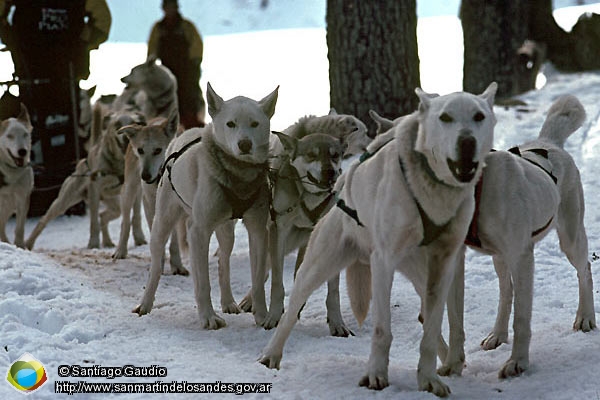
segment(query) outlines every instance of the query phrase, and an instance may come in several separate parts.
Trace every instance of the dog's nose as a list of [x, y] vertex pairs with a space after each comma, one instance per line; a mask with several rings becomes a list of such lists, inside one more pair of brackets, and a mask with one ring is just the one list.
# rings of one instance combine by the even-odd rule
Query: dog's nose
[[458, 159], [467, 162], [473, 161], [475, 154], [477, 142], [475, 138], [472, 135], [468, 134], [461, 133], [458, 138], [457, 143], [457, 151]]
[[151, 180], [152, 176], [151, 175], [148, 171], [143, 171], [141, 176], [143, 180], [147, 182]]
[[248, 139], [243, 139], [238, 142], [238, 147], [242, 154], [247, 154], [251, 151], [252, 147], [252, 141]]
[[23, 148], [18, 150], [18, 155], [21, 157], [25, 157], [27, 154], [27, 150]]

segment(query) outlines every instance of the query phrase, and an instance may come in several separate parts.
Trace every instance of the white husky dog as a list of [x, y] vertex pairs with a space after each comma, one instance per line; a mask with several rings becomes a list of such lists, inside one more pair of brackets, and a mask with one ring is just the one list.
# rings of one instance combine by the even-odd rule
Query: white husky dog
[[[348, 289], [355, 314], [360, 323], [364, 320], [372, 292], [373, 296], [374, 329], [371, 352], [366, 375], [360, 381], [360, 385], [380, 390], [388, 385], [388, 369], [389, 351], [392, 339], [390, 309], [390, 297], [394, 273], [397, 269], [409, 278], [422, 299], [424, 320], [417, 377], [419, 389], [444, 397], [451, 391], [436, 374], [436, 356], [444, 307], [456, 266], [455, 260], [463, 242], [474, 210], [474, 187], [482, 171], [484, 157], [491, 150], [495, 118], [492, 107], [497, 86], [493, 82], [481, 96], [461, 92], [434, 98], [417, 89], [420, 100], [419, 110], [404, 119], [395, 128], [395, 138], [361, 163], [355, 162], [337, 182], [339, 200], [336, 206], [319, 221], [310, 239], [304, 261], [300, 267], [288, 306], [274, 335], [264, 350], [260, 362], [271, 368], [279, 368], [284, 344], [298, 318], [298, 312], [313, 290], [347, 267]], [[449, 339], [451, 348], [444, 363], [454, 369], [462, 369], [464, 336], [455, 335]]]
[[24, 247], [24, 230], [29, 204], [30, 195], [33, 189], [34, 181], [33, 169], [30, 164], [31, 142], [31, 133], [33, 128], [31, 124], [28, 111], [22, 103], [20, 113], [16, 118], [8, 118], [0, 123], [0, 241], [9, 242], [5, 232], [5, 225], [10, 216], [16, 212], [16, 222], [14, 243], [19, 247]]
[[[167, 157], [165, 171], [157, 191], [156, 212], [151, 232], [151, 248], [152, 266], [141, 304], [134, 311], [141, 315], [150, 312], [161, 273], [161, 259], [168, 236], [182, 217], [188, 217], [188, 238], [191, 268], [197, 305], [201, 323], [205, 329], [218, 329], [225, 326], [225, 321], [215, 313], [211, 303], [208, 267], [209, 240], [215, 230], [221, 246], [228, 247], [233, 238], [224, 233], [221, 227], [230, 225], [230, 219], [242, 218], [249, 235], [250, 258], [252, 273], [252, 301], [255, 320], [258, 325], [262, 324], [267, 314], [264, 287], [265, 266], [267, 251], [267, 223], [269, 212], [269, 189], [267, 180], [270, 130], [270, 119], [274, 113], [278, 93], [277, 89], [261, 100], [257, 101], [241, 96], [225, 101], [217, 95], [209, 84], [207, 90], [208, 110], [213, 120], [206, 128], [187, 131], [174, 141], [170, 149], [178, 149]], [[201, 132], [196, 140], [190, 141], [190, 133]]]

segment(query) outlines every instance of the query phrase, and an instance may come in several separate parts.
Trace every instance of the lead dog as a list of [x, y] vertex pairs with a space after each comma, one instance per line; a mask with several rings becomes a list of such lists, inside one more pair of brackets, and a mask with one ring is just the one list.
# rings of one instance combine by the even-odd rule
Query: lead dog
[[151, 235], [151, 250], [152, 266], [141, 303], [133, 310], [140, 315], [150, 312], [160, 277], [161, 266], [160, 262], [167, 238], [181, 218], [188, 217], [188, 238], [191, 268], [197, 305], [202, 326], [207, 329], [218, 329], [225, 326], [225, 321], [215, 313], [211, 303], [208, 269], [208, 253], [210, 236], [216, 231], [220, 245], [233, 239], [224, 234], [220, 227], [230, 225], [231, 218], [242, 218], [248, 231], [252, 277], [252, 297], [254, 317], [257, 324], [262, 324], [267, 314], [264, 287], [267, 240], [266, 228], [269, 211], [269, 190], [267, 180], [270, 130], [270, 119], [274, 114], [278, 91], [277, 89], [261, 100], [257, 101], [241, 96], [225, 101], [208, 85], [207, 93], [208, 111], [214, 121], [202, 131], [201, 140], [191, 141], [185, 133], [175, 141], [173, 147], [179, 150], [168, 157], [164, 173], [157, 192], [156, 209]]
[[[420, 347], [420, 358], [417, 372], [418, 388], [444, 397], [451, 392], [436, 374], [436, 355], [444, 307], [455, 271], [455, 259], [465, 237], [474, 209], [473, 190], [483, 168], [483, 159], [492, 147], [495, 118], [492, 107], [497, 86], [494, 82], [480, 97], [462, 92], [432, 99], [420, 90], [416, 90], [420, 100], [419, 110], [407, 117], [395, 129], [395, 138], [362, 163], [355, 161], [336, 184], [339, 200], [336, 206], [319, 221], [310, 239], [304, 261], [300, 267], [288, 306], [273, 337], [263, 351], [260, 362], [271, 368], [279, 368], [284, 344], [298, 318], [298, 312], [310, 294], [324, 282], [347, 267], [348, 288], [359, 322], [363, 321], [371, 293], [373, 297], [374, 331], [367, 372], [359, 384], [376, 390], [388, 386], [388, 362], [391, 340], [390, 294], [395, 270], [399, 270], [411, 280], [424, 305], [424, 332]], [[452, 368], [462, 368], [461, 354], [464, 337], [450, 337], [451, 348], [444, 363]]]
[[0, 122], [0, 241], [9, 242], [5, 230], [5, 226], [10, 216], [16, 213], [16, 221], [14, 241], [15, 245], [22, 248], [25, 246], [24, 239], [24, 228], [28, 210], [30, 196], [33, 189], [34, 181], [33, 170], [30, 164], [31, 138], [32, 127], [27, 109], [22, 103], [20, 112], [16, 119], [12, 117]]

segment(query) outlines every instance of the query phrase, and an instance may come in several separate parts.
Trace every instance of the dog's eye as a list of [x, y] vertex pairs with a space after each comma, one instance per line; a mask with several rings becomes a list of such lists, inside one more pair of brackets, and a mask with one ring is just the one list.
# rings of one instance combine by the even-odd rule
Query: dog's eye
[[137, 150], [139, 155], [144, 155], [144, 149], [142, 148], [138, 148]]
[[226, 126], [232, 129], [236, 127], [236, 124], [232, 121], [228, 121], [226, 124]]
[[450, 123], [453, 122], [453, 119], [449, 114], [444, 112], [444, 113], [441, 114], [439, 118], [442, 122], [446, 123]]
[[253, 128], [257, 128], [259, 126], [259, 122], [255, 121], [251, 122], [250, 126]]
[[478, 112], [474, 115], [473, 120], [476, 122], [480, 122], [484, 120], [485, 119], [485, 115], [481, 112]]
[[153, 151], [153, 155], [156, 156], [160, 154], [161, 154], [162, 150], [162, 148], [157, 148]]

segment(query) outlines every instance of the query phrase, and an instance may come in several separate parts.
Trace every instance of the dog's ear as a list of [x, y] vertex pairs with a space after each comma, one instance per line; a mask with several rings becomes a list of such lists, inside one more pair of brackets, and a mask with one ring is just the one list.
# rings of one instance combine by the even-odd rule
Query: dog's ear
[[120, 128], [116, 133], [120, 135], [125, 134], [129, 140], [132, 140], [137, 134], [141, 128], [141, 126], [137, 125], [127, 125], [125, 126]]
[[268, 116], [269, 119], [274, 115], [276, 103], [277, 102], [279, 85], [275, 90], [268, 95], [266, 97], [259, 101], [259, 104], [264, 113]]
[[495, 97], [497, 90], [498, 86], [496, 82], [492, 82], [486, 89], [479, 97], [483, 98], [489, 104], [490, 108], [493, 108]]
[[89, 98], [93, 97], [95, 93], [97, 86], [95, 86], [91, 87], [91, 88], [87, 90], [87, 94]]
[[274, 134], [278, 137], [284, 148], [284, 150], [290, 157], [292, 159], [296, 158], [296, 153], [298, 141], [296, 138], [287, 135], [281, 132], [273, 131]]
[[420, 102], [419, 107], [419, 111], [422, 112], [427, 111], [431, 102], [431, 98], [432, 99], [440, 96], [436, 93], [428, 93], [424, 92], [421, 88], [417, 88], [416, 87], [415, 92], [419, 98]]
[[157, 57], [157, 55], [155, 54], [150, 54], [147, 58], [145, 62], [146, 65], [149, 66], [150, 66], [156, 63]]
[[30, 133], [33, 128], [31, 124], [29, 115], [28, 111], [26, 107], [23, 103], [20, 103], [20, 112], [17, 118], [26, 128]]
[[377, 131], [376, 133], [377, 135], [387, 131], [393, 127], [393, 121], [383, 117], [373, 110], [369, 110], [369, 115], [377, 125]]
[[170, 114], [166, 122], [165, 123], [165, 135], [169, 138], [173, 138], [176, 134], [178, 129], [179, 123], [179, 114], [177, 109], [173, 109]]
[[330, 108], [328, 115], [338, 115], [338, 114], [335, 108], [331, 107], [333, 108]]
[[207, 96], [208, 112], [210, 116], [214, 119], [219, 112], [223, 105], [224, 101], [214, 90], [209, 81], [207, 87]]

